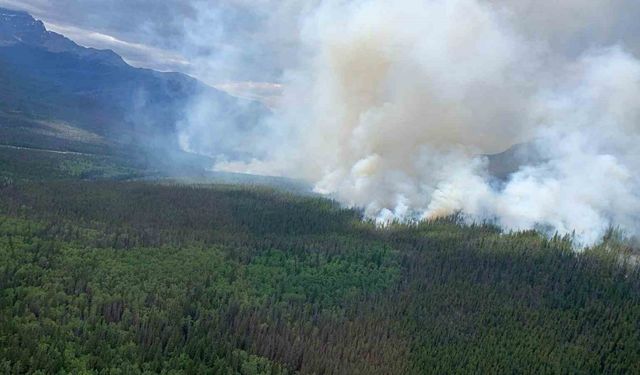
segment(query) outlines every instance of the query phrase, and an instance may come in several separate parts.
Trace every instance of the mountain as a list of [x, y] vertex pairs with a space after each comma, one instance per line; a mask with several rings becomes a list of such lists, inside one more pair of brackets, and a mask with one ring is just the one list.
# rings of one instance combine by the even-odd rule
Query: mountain
[[0, 46], [12, 46], [22, 44], [40, 48], [55, 53], [69, 53], [85, 59], [121, 67], [127, 65], [122, 58], [114, 52], [110, 50], [99, 50], [92, 48], [85, 48], [78, 45], [72, 41], [61, 35], [47, 30], [42, 22], [34, 18], [26, 12], [16, 11], [0, 8]]
[[175, 125], [184, 117], [190, 103], [196, 99], [222, 109], [221, 116], [241, 128], [250, 128], [268, 110], [258, 103], [236, 98], [206, 85], [191, 77], [178, 73], [166, 73], [129, 66], [116, 52], [82, 47], [62, 35], [47, 30], [43, 23], [27, 13], [0, 8], [0, 143], [28, 147], [98, 153], [108, 153], [157, 148], [165, 152], [179, 150]]

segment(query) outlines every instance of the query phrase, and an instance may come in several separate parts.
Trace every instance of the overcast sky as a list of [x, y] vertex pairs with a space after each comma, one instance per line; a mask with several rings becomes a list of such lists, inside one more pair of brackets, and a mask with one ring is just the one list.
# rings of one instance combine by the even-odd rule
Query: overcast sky
[[[193, 75], [212, 85], [242, 82], [278, 82], [283, 71], [294, 66], [299, 55], [299, 23], [306, 12], [322, 0], [0, 0], [0, 6], [27, 11], [44, 22], [50, 30], [63, 34], [81, 45], [112, 49], [121, 55], [132, 65], [166, 71], [179, 71]], [[635, 15], [640, 14], [640, 0], [565, 0], [549, 3], [545, 6], [534, 0], [488, 0], [498, 6], [506, 6], [523, 28], [523, 33], [553, 45], [557, 49], [581, 53], [589, 43], [595, 46], [621, 43], [635, 55], [640, 55], [640, 24]]]
[[[276, 80], [282, 68], [282, 59], [286, 59], [288, 39], [292, 37], [285, 32], [278, 34], [278, 27], [270, 27], [268, 13], [270, 0], [222, 0], [218, 1], [186, 0], [0, 0], [0, 6], [27, 11], [45, 23], [48, 29], [63, 34], [81, 45], [105, 49], [112, 49], [121, 55], [132, 65], [166, 71], [180, 71], [194, 75], [212, 84], [243, 81], [270, 82]], [[265, 26], [275, 32], [264, 33]]]

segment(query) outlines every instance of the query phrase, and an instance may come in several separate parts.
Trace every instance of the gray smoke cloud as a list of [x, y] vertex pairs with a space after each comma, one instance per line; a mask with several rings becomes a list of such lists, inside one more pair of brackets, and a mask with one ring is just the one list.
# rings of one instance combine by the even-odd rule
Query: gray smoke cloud
[[[256, 147], [267, 154], [250, 161], [224, 161], [217, 164], [216, 169], [294, 176], [311, 181], [318, 192], [331, 194], [347, 205], [364, 207], [367, 215], [383, 223], [396, 219], [425, 219], [460, 212], [470, 220], [492, 220], [508, 229], [536, 229], [563, 234], [575, 233], [578, 244], [591, 244], [599, 240], [610, 226], [618, 226], [630, 234], [639, 233], [640, 182], [635, 172], [640, 166], [638, 142], [640, 133], [640, 63], [635, 56], [639, 35], [629, 21], [640, 16], [638, 2], [621, 0], [530, 1], [526, 0], [404, 0], [397, 2], [366, 0], [362, 1], [325, 1], [299, 13], [297, 66], [286, 69], [282, 79], [284, 93], [274, 118], [261, 126], [271, 129]], [[489, 175], [487, 155], [498, 153], [524, 141], [541, 157], [521, 165], [502, 182]]]
[[[549, 233], [576, 234], [577, 244], [595, 244], [610, 226], [618, 226], [632, 236], [640, 232], [640, 147], [640, 22], [640, 2], [634, 0], [282, 0], [156, 1], [0, 0], [0, 4], [21, 6], [69, 33], [112, 46], [143, 66], [165, 66], [186, 72], [237, 96], [262, 100], [274, 113], [258, 122], [259, 115], [229, 112], [231, 106], [198, 97], [186, 110], [188, 116], [176, 125], [183, 149], [217, 158], [215, 169], [295, 177], [312, 182], [316, 191], [333, 196], [346, 205], [364, 207], [367, 216], [383, 224], [393, 220], [418, 220], [461, 212], [470, 221], [491, 220], [509, 230], [536, 228]], [[494, 155], [524, 143], [517, 166], [499, 178], [491, 172]], [[255, 109], [251, 102], [243, 101], [242, 107]]]

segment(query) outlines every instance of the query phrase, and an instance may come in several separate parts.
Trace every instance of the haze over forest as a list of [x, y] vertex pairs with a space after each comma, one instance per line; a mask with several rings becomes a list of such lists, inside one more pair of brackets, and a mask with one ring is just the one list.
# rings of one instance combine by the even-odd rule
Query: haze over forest
[[640, 2], [633, 0], [218, 0], [0, 0], [0, 373], [201, 374], [640, 373], [640, 250]]
[[[183, 71], [235, 96], [257, 100], [274, 111], [251, 126], [239, 126], [208, 98], [190, 100], [184, 117], [174, 120], [181, 149], [213, 158], [213, 169], [300, 178], [347, 205], [363, 207], [368, 216], [380, 221], [425, 219], [461, 212], [471, 221], [489, 220], [508, 229], [536, 229], [563, 234], [574, 233], [582, 244], [594, 244], [613, 225], [634, 236], [637, 232], [639, 208], [636, 143], [639, 106], [635, 104], [640, 76], [638, 26], [634, 16], [640, 12], [638, 2], [627, 0], [606, 1], [452, 0], [423, 1], [407, 0], [398, 5], [379, 1], [282, 1], [164, 2], [159, 5], [113, 1], [108, 8], [91, 2], [68, 1], [62, 6], [34, 0], [19, 5], [44, 19], [50, 29], [70, 33], [85, 44], [116, 49], [133, 65]], [[512, 170], [495, 180], [486, 156], [501, 153], [522, 143]]]

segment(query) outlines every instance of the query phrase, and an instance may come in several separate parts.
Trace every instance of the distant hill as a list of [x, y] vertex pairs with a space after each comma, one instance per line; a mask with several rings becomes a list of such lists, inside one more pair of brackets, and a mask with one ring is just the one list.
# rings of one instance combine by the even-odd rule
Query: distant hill
[[44, 24], [27, 13], [0, 8], [0, 143], [27, 147], [99, 153], [122, 153], [157, 147], [167, 151], [178, 151], [175, 123], [183, 118], [188, 103], [197, 96], [224, 110], [224, 118], [243, 128], [252, 127], [268, 110], [260, 104], [235, 98], [181, 73], [166, 73], [132, 67], [113, 51], [81, 47], [62, 35], [46, 30]]

